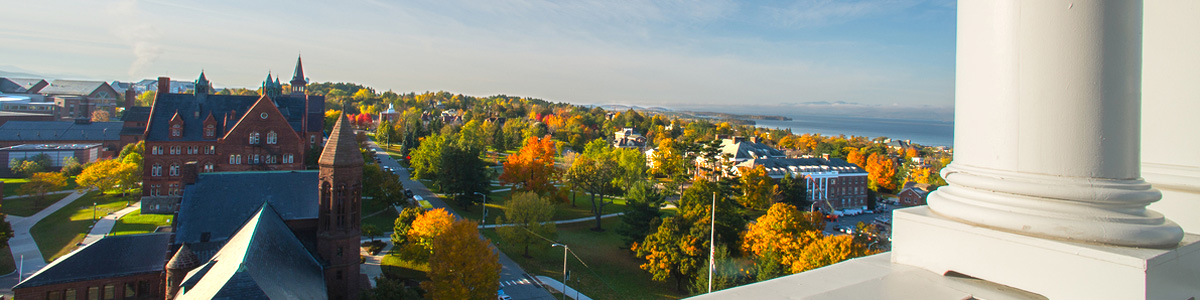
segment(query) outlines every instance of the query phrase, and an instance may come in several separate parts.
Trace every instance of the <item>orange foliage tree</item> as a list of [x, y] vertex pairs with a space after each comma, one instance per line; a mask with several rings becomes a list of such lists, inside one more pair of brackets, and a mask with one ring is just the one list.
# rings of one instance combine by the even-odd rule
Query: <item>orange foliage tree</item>
[[817, 213], [809, 213], [801, 212], [794, 206], [784, 203], [776, 203], [768, 210], [767, 214], [760, 217], [753, 223], [749, 225], [743, 235], [741, 248], [743, 252], [757, 256], [767, 255], [769, 251], [780, 255], [780, 263], [790, 266], [796, 263], [797, 254], [815, 238], [808, 232], [819, 232], [824, 226], [823, 218]]
[[440, 208], [424, 212], [413, 221], [411, 226], [407, 233], [407, 243], [402, 251], [403, 256], [411, 260], [426, 261], [433, 251], [433, 241], [454, 222], [454, 217], [444, 209]]
[[741, 184], [743, 195], [739, 199], [742, 205], [745, 207], [758, 210], [767, 209], [774, 195], [775, 188], [774, 181], [768, 175], [766, 170], [761, 164], [752, 168], [741, 168], [742, 176], [738, 177]]
[[893, 190], [896, 188], [895, 179], [896, 168], [893, 161], [884, 155], [873, 153], [867, 160], [865, 168], [868, 173], [868, 179], [871, 186], [876, 189], [882, 188], [889, 190]]
[[504, 163], [504, 172], [499, 178], [500, 182], [505, 185], [512, 184], [516, 190], [534, 192], [542, 195], [546, 195], [554, 190], [553, 180], [558, 176], [558, 170], [554, 165], [554, 156], [556, 152], [555, 142], [548, 135], [542, 138], [529, 137], [522, 148], [515, 155], [510, 155]]
[[847, 162], [854, 164], [858, 166], [865, 166], [864, 156], [862, 154], [861, 150], [857, 150], [853, 151], [849, 151], [847, 154]]
[[798, 254], [798, 258], [791, 266], [791, 273], [798, 273], [834, 264], [849, 259], [876, 253], [868, 250], [868, 245], [853, 242], [853, 237], [849, 235], [836, 235], [834, 236], [824, 236], [817, 239], [806, 245]]
[[496, 251], [492, 251], [489, 241], [480, 235], [475, 222], [467, 220], [457, 220], [447, 226], [441, 234], [432, 240], [433, 252], [429, 260], [429, 280], [420, 285], [428, 292], [426, 296], [430, 299], [494, 299], [497, 295], [501, 267]]

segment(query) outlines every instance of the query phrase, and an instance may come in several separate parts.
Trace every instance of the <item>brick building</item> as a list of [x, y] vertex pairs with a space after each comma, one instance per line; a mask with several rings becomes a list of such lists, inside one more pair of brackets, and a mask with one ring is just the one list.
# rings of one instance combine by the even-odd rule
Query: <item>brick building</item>
[[56, 260], [13, 287], [14, 299], [45, 300], [85, 299], [133, 299], [146, 300], [163, 298], [163, 266], [167, 261], [167, 244], [171, 236], [167, 232], [135, 235], [110, 236], [84, 246]]
[[[780, 179], [789, 175], [798, 178], [805, 178], [808, 201], [813, 201], [815, 205], [809, 209], [818, 209], [826, 212], [849, 209], [862, 209], [868, 206], [867, 192], [868, 186], [867, 172], [861, 167], [837, 158], [819, 157], [788, 158], [785, 153], [758, 141], [756, 137], [745, 138], [734, 137], [722, 139], [720, 165], [734, 165], [734, 168], [721, 172], [726, 176], [740, 176], [741, 170], [760, 166], [764, 167], [771, 178]], [[697, 164], [706, 163], [701, 159], [697, 159]], [[715, 170], [719, 166], [710, 166]]]
[[[153, 204], [170, 204], [162, 201], [177, 201], [182, 189], [182, 168], [185, 163], [195, 161], [200, 172], [290, 170], [302, 170], [305, 154], [322, 143], [324, 97], [306, 95], [302, 70], [299, 60], [289, 93], [285, 94], [279, 81], [269, 76], [263, 83], [263, 93], [258, 96], [211, 95], [211, 85], [202, 73], [195, 83], [194, 94], [157, 93], [145, 123], [146, 129], [142, 137], [146, 141], [143, 180], [143, 196]], [[124, 118], [126, 131], [135, 131], [141, 119], [137, 109], [131, 109], [130, 118]], [[171, 81], [167, 78], [160, 78], [159, 82], [165, 84]], [[135, 140], [136, 136], [122, 136], [126, 139]], [[170, 90], [166, 86], [159, 90]]]
[[56, 80], [38, 91], [39, 93], [46, 96], [46, 102], [53, 102], [58, 108], [57, 116], [63, 119], [90, 118], [93, 111], [102, 110], [107, 111], [110, 115], [115, 114], [119, 93], [106, 82], [100, 81]]
[[927, 196], [934, 188], [928, 184], [921, 184], [914, 182], [907, 182], [899, 193], [897, 193], [899, 205], [908, 206], [914, 206], [925, 205]]
[[117, 155], [125, 145], [121, 142], [120, 135], [122, 123], [118, 122], [91, 122], [85, 119], [71, 121], [23, 121], [17, 120], [5, 122], [0, 128], [0, 147], [7, 147], [28, 144], [101, 144], [99, 157], [112, 157]]

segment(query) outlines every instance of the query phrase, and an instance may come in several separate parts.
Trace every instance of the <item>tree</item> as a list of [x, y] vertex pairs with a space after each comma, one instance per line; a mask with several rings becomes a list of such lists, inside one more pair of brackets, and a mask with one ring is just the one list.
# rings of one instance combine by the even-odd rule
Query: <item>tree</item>
[[871, 188], [876, 190], [880, 189], [895, 190], [895, 179], [896, 169], [892, 160], [885, 155], [873, 154], [867, 158], [867, 164], [865, 168], [868, 173], [868, 179]]
[[410, 163], [413, 168], [413, 173], [417, 178], [424, 179], [434, 179], [442, 169], [442, 154], [443, 148], [447, 146], [446, 138], [439, 134], [434, 134], [425, 138], [413, 152], [412, 150]]
[[815, 238], [809, 232], [820, 232], [825, 227], [822, 217], [815, 213], [802, 213], [796, 207], [783, 203], [777, 203], [772, 205], [768, 212], [749, 225], [742, 237], [741, 249], [745, 253], [761, 257], [765, 255], [778, 255], [775, 259], [778, 263], [789, 266], [796, 264], [797, 256], [802, 249]]
[[52, 172], [39, 172], [32, 175], [27, 183], [23, 184], [18, 188], [17, 193], [24, 195], [37, 196], [39, 201], [34, 203], [39, 203], [44, 200], [47, 193], [51, 191], [57, 191], [67, 185], [67, 178], [62, 173]]
[[[591, 202], [596, 224], [593, 231], [602, 231], [601, 218], [604, 206], [611, 202], [604, 202], [604, 195], [609, 192], [615, 190], [614, 180], [617, 175], [615, 171], [615, 162], [604, 157], [594, 158], [585, 153], [582, 157], [577, 158], [568, 171], [567, 178], [576, 186], [591, 194]], [[597, 200], [597, 196], [601, 197]]]
[[832, 236], [823, 236], [806, 245], [799, 253], [798, 258], [792, 265], [791, 272], [796, 273], [802, 272], [834, 264], [852, 258], [873, 254], [874, 252], [868, 250], [866, 245], [854, 243], [851, 236], [845, 235], [836, 235]]
[[122, 177], [129, 167], [120, 161], [113, 159], [105, 159], [89, 164], [76, 178], [79, 187], [84, 190], [91, 188], [97, 189], [102, 194], [106, 191], [115, 189], [125, 181], [130, 179]]
[[777, 184], [775, 203], [787, 203], [801, 209], [811, 207], [811, 203], [808, 199], [807, 188], [805, 182], [805, 178], [793, 176], [790, 172]]
[[445, 210], [440, 208], [438, 209], [430, 210], [423, 213], [413, 221], [411, 227], [406, 233], [406, 238], [407, 242], [402, 252], [406, 258], [411, 260], [424, 261], [428, 260], [433, 251], [433, 243], [434, 239], [450, 226], [454, 221], [454, 217]]
[[627, 190], [631, 188], [636, 182], [642, 182], [646, 179], [649, 168], [646, 164], [646, 158], [644, 153], [635, 149], [624, 148], [622, 149], [613, 149], [612, 156], [616, 162], [618, 169], [616, 183], [620, 188]]
[[650, 182], [642, 181], [634, 184], [626, 193], [626, 204], [624, 214], [621, 216], [622, 224], [617, 230], [624, 238], [626, 245], [631, 245], [636, 242], [644, 240], [647, 234], [654, 229], [653, 222], [662, 216], [660, 208], [664, 198]]
[[34, 173], [43, 172], [46, 168], [46, 167], [51, 165], [49, 156], [45, 154], [40, 154], [33, 156], [20, 159], [14, 159], [9, 163], [12, 172], [23, 177], [31, 177]]
[[[669, 217], [662, 220], [655, 231], [649, 235], [640, 243], [634, 243], [631, 248], [639, 258], [647, 261], [638, 267], [649, 272], [655, 281], [664, 281], [670, 278], [676, 278], [676, 289], [680, 290], [685, 279], [694, 278], [707, 259], [707, 233], [704, 229], [694, 230], [692, 223], [681, 217]], [[704, 232], [697, 235], [697, 231]]]
[[500, 266], [497, 253], [490, 246], [490, 241], [481, 237], [477, 229], [477, 223], [465, 219], [456, 221], [449, 225], [442, 234], [433, 239], [432, 247], [434, 251], [429, 260], [429, 280], [420, 284], [427, 292], [428, 299], [495, 299], [499, 288]]
[[365, 300], [415, 300], [422, 299], [416, 290], [405, 285], [403, 281], [399, 279], [393, 279], [387, 276], [378, 276], [376, 279], [376, 287], [365, 291], [362, 297]]
[[481, 149], [462, 148], [462, 145], [452, 144], [443, 150], [442, 157], [443, 168], [435, 179], [435, 183], [446, 193], [452, 195], [464, 209], [469, 211], [470, 207], [481, 202], [482, 199], [473, 195], [475, 193], [490, 194], [489, 185], [488, 167], [481, 157]]
[[82, 172], [84, 166], [79, 163], [78, 159], [72, 156], [64, 159], [63, 165], [60, 172], [66, 176], [75, 176]]
[[13, 237], [14, 233], [11, 226], [9, 222], [5, 220], [7, 215], [0, 212], [0, 248], [8, 248], [8, 241]]
[[110, 113], [107, 111], [100, 109], [96, 109], [98, 110], [93, 111], [91, 117], [91, 121], [96, 122], [108, 122], [110, 118]]
[[152, 105], [156, 95], [155, 91], [151, 91], [147, 90], [138, 95], [135, 100], [137, 106], [150, 106]]
[[379, 229], [375, 226], [370, 224], [366, 224], [361, 226], [361, 231], [363, 235], [369, 237], [373, 241], [378, 240], [376, 239], [380, 234]]
[[515, 190], [536, 192], [540, 195], [547, 195], [554, 190], [554, 180], [558, 174], [558, 170], [555, 166], [554, 158], [556, 151], [555, 143], [548, 134], [542, 138], [532, 137], [527, 139], [524, 146], [516, 154], [508, 156], [504, 164], [504, 172], [499, 178], [501, 184], [507, 185], [512, 184]]
[[499, 227], [496, 232], [508, 242], [523, 246], [524, 250], [523, 256], [529, 258], [529, 245], [539, 241], [543, 241], [542, 237], [551, 238], [555, 231], [555, 224], [550, 221], [554, 213], [554, 206], [549, 200], [531, 192], [522, 192], [514, 195], [506, 203], [505, 215], [501, 219], [500, 224], [514, 224], [510, 226]]
[[[730, 256], [728, 249], [723, 245], [717, 245], [712, 257], [716, 266], [713, 272], [712, 291], [717, 291], [737, 286], [748, 281], [746, 274], [739, 271], [738, 267]], [[691, 290], [694, 295], [704, 294], [708, 292], [708, 284], [709, 270], [712, 264], [707, 263], [698, 271], [697, 278], [692, 283]]]
[[393, 232], [391, 238], [394, 248], [399, 249], [407, 243], [408, 239], [407, 233], [411, 228], [414, 221], [425, 211], [422, 208], [414, 206], [410, 206], [404, 208], [394, 222]]
[[757, 210], [764, 210], [768, 208], [774, 195], [774, 185], [773, 181], [768, 175], [765, 167], [758, 165], [753, 168], [743, 168], [742, 175], [739, 179], [742, 190], [742, 194], [740, 198], [740, 203], [745, 207]]

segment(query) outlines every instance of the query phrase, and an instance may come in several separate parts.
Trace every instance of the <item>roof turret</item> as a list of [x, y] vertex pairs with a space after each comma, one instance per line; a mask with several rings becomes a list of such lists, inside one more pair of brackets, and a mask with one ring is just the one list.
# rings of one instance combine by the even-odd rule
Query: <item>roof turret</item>
[[201, 262], [196, 254], [190, 250], [186, 243], [184, 243], [166, 265], [166, 269], [185, 270], [189, 270], [193, 269], [201, 264]]

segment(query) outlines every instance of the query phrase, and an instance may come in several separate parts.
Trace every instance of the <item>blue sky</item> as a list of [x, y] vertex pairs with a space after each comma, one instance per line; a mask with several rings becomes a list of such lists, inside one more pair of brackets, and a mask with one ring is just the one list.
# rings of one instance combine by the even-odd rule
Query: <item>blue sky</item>
[[864, 0], [860, 1], [681, 1], [477, 1], [397, 1], [375, 0], [317, 1], [129, 1], [48, 0], [10, 2], [1, 14], [5, 25], [0, 27], [0, 71], [31, 71], [52, 76], [113, 80], [133, 80], [163, 76], [192, 81], [202, 69], [218, 87], [257, 87], [268, 71], [290, 76], [297, 53], [303, 54], [306, 74], [314, 81], [358, 82], [386, 91], [446, 91], [480, 96], [498, 94], [519, 95], [580, 104], [631, 104], [676, 107], [726, 105], [783, 106], [792, 107], [839, 101], [872, 107], [952, 107], [954, 80], [955, 7], [953, 1]]

